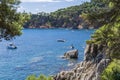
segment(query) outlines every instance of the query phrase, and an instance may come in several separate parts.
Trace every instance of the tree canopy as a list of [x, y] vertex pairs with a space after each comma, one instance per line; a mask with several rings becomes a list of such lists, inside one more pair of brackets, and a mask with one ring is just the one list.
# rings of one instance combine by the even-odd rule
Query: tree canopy
[[17, 12], [17, 8], [20, 6], [17, 6], [21, 3], [20, 2], [19, 0], [0, 0], [0, 40], [5, 39], [5, 40], [9, 40], [16, 36], [20, 36], [22, 34], [21, 31], [23, 27], [24, 23], [25, 21], [26, 23], [26, 20], [30, 17], [25, 13], [23, 13]]
[[[92, 40], [89, 41], [96, 44], [101, 44], [106, 47], [107, 47], [108, 51], [107, 49], [107, 53], [113, 58], [119, 58], [120, 60], [120, 48], [119, 50], [120, 46], [120, 1], [118, 0], [101, 0], [101, 1], [106, 3], [108, 7], [108, 9], [107, 10], [103, 9], [101, 13], [96, 13], [95, 15], [91, 16], [90, 17], [91, 13], [87, 13], [86, 15], [86, 19], [88, 18], [89, 20], [95, 17], [97, 17], [98, 20], [104, 24], [102, 27], [97, 30], [96, 31], [94, 34], [93, 36], [92, 34]], [[84, 14], [83, 16], [85, 16]]]
[[[119, 64], [120, 58], [120, 1], [118, 0], [92, 0], [94, 3], [94, 1], [99, 3], [99, 1], [106, 4], [106, 7], [102, 8], [95, 8], [91, 9], [91, 12], [84, 12], [82, 15], [82, 16], [85, 20], [89, 20], [91, 23], [95, 23], [94, 22], [93, 18], [94, 19], [100, 23], [104, 24], [101, 26], [103, 27], [101, 27], [95, 31], [95, 33], [91, 36], [91, 40], [89, 40], [88, 39], [87, 44], [93, 44], [102, 45], [105, 51], [106, 58], [112, 59], [111, 60], [111, 62], [106, 69], [102, 72], [101, 76], [101, 80], [120, 80], [120, 62]], [[89, 11], [90, 9], [86, 10]]]
[[[95, 22], [90, 24], [89, 23], [86, 19], [85, 22], [81, 16], [81, 15], [84, 11], [84, 13], [92, 13], [92, 10], [97, 13], [98, 12], [99, 12], [101, 11], [96, 9], [101, 9], [102, 11], [102, 8], [106, 7], [106, 4], [102, 2], [98, 1], [100, 2], [90, 1], [92, 2], [84, 2], [83, 4], [69, 7], [60, 9], [54, 12], [48, 13], [50, 14], [43, 12], [41, 12], [37, 14], [32, 14], [32, 16], [30, 20], [23, 26], [26, 28], [41, 28], [41, 26], [44, 26], [50, 28], [48, 27], [63, 28], [70, 28], [77, 29], [80, 27], [78, 26], [83, 26], [85, 28], [89, 28], [91, 25], [93, 28], [97, 28], [101, 25], [103, 24], [98, 23], [100, 22], [95, 19], [97, 18], [93, 18], [91, 19]], [[92, 17], [94, 14], [93, 12], [93, 15], [91, 14]]]

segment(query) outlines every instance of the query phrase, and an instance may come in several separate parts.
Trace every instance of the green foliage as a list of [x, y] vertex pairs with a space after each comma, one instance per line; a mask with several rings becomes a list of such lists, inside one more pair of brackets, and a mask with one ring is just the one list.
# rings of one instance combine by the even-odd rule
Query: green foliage
[[53, 80], [53, 78], [49, 76], [48, 77], [42, 74], [38, 77], [37, 77], [34, 75], [28, 76], [26, 80]]
[[[103, 11], [99, 12], [101, 11], [96, 9], [98, 8], [99, 9], [106, 7], [106, 5], [102, 2], [99, 1], [99, 4], [96, 0], [96, 2], [92, 1], [93, 2], [86, 2], [80, 5], [74, 6], [73, 6], [66, 8], [60, 9], [54, 12], [51, 12], [50, 14], [42, 12], [37, 14], [33, 14], [31, 18], [32, 19], [28, 21], [24, 26], [26, 28], [32, 27], [39, 28], [41, 26], [56, 27], [56, 28], [60, 27], [65, 28], [72, 28], [77, 29], [79, 25], [83, 25], [83, 26], [85, 25], [84, 29], [85, 28], [88, 28], [88, 26], [85, 26], [87, 25], [86, 23], [90, 24], [89, 23], [89, 22], [83, 20], [81, 14], [83, 13], [87, 15], [86, 13], [93, 13], [92, 15], [89, 16], [93, 16], [95, 15], [94, 13], [101, 13]], [[98, 18], [96, 17], [94, 18], [90, 18], [91, 21], [95, 21], [97, 22], [91, 23], [94, 25], [95, 23], [95, 25], [100, 24], [95, 20]], [[96, 26], [95, 28], [97, 28]], [[88, 16], [87, 17], [88, 19]]]
[[16, 36], [20, 36], [22, 34], [21, 31], [23, 27], [24, 22], [29, 19], [29, 15], [28, 15], [25, 13], [17, 13], [17, 9], [19, 4], [20, 4], [20, 1], [18, 0], [0, 0], [0, 39], [4, 39], [7, 40], [11, 39]]
[[114, 3], [110, 2], [109, 5], [110, 8], [113, 8], [114, 7]]
[[109, 65], [103, 72], [101, 76], [101, 80], [120, 80], [120, 60], [116, 60], [112, 61]]
[[[104, 25], [97, 30], [96, 31], [91, 37], [93, 39], [86, 41], [87, 44], [91, 44], [91, 43], [95, 44], [99, 44], [105, 47], [106, 48], [106, 52], [107, 56], [111, 58], [113, 60], [103, 72], [101, 76], [101, 80], [120, 80], [120, 7], [119, 9], [120, 5], [120, 1], [118, 0], [91, 0], [94, 2], [98, 2], [100, 1], [106, 4], [107, 7], [99, 9], [97, 7], [95, 12], [93, 8], [92, 10], [93, 12], [86, 13], [85, 11], [82, 15], [82, 16], [84, 19], [89, 20], [92, 22], [94, 22], [94, 20], [92, 19], [94, 19], [103, 24]], [[88, 10], [89, 12], [89, 9]]]
[[[91, 37], [92, 37], [91, 41], [90, 39], [89, 42], [93, 42], [95, 44], [101, 44], [107, 48], [106, 53], [110, 55], [109, 56], [112, 58], [115, 58], [120, 59], [120, 48], [119, 50], [120, 46], [120, 10], [119, 6], [120, 2], [116, 0], [116, 1], [111, 0], [108, 2], [105, 3], [108, 4], [109, 9], [105, 11], [103, 11], [104, 9], [104, 7], [102, 11], [104, 12], [97, 14], [96, 12], [94, 16], [98, 18], [96, 19], [100, 21], [100, 23], [103, 23], [103, 26], [97, 30], [96, 31]], [[91, 16], [90, 17], [91, 13], [86, 13], [87, 15], [86, 19], [90, 19], [89, 20], [92, 18], [93, 18], [95, 17]], [[110, 5], [114, 5], [113, 4], [115, 5], [111, 7]]]
[[89, 44], [95, 43], [95, 41], [93, 40], [87, 40], [86, 43]]
[[35, 75], [30, 75], [32, 76], [28, 76], [26, 80], [37, 80]]

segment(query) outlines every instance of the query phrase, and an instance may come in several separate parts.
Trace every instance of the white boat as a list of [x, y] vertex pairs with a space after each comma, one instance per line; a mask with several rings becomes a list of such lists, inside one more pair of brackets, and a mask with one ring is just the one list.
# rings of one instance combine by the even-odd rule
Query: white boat
[[7, 48], [10, 49], [17, 49], [17, 48], [13, 43], [9, 43], [11, 44], [8, 44]]

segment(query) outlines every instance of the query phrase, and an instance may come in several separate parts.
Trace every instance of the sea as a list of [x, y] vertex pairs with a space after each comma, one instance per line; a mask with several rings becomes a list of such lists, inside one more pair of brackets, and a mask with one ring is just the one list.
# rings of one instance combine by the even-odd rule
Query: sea
[[[9, 41], [2, 40], [4, 41], [0, 42], [0, 80], [24, 80], [30, 75], [34, 75], [38, 76], [41, 74], [43, 74], [47, 76], [54, 75], [64, 70], [68, 70], [74, 67], [75, 67], [76, 64], [80, 62], [84, 59], [84, 51], [86, 44], [86, 40], [90, 39], [90, 37], [94, 32], [96, 30], [90, 30], [84, 29], [80, 30], [68, 29], [25, 29], [21, 32], [24, 33], [20, 36], [18, 36], [14, 39]], [[74, 49], [78, 49], [79, 55], [78, 54], [78, 59], [63, 59], [62, 57], [66, 51], [72, 50], [71, 47], [72, 44], [74, 47]], [[8, 49], [7, 47], [9, 43], [14, 43], [17, 47], [17, 49]], [[64, 42], [59, 42], [56, 40], [64, 40]]]

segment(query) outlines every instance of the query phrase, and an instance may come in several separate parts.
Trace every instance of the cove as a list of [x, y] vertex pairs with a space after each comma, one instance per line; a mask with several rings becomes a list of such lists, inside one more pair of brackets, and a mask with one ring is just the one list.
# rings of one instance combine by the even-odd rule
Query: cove
[[[83, 60], [84, 54], [84, 49], [86, 45], [85, 41], [89, 39], [90, 39], [91, 34], [96, 30], [85, 30], [87, 29], [79, 30], [60, 29], [25, 29], [24, 28], [23, 33], [20, 37], [16, 37], [16, 39], [11, 42], [14, 42], [18, 48], [14, 50], [11, 50], [6, 48], [6, 44], [10, 42], [8, 42], [4, 41], [0, 42], [0, 79], [5, 80], [25, 80], [25, 79], [28, 75], [33, 74], [37, 75], [42, 74], [49, 75], [53, 75], [61, 71], [62, 70], [66, 70], [71, 68], [74, 67], [75, 64]], [[75, 49], [78, 49], [79, 53], [79, 58], [76, 60], [69, 60], [63, 59], [59, 56], [62, 56], [66, 51], [71, 50], [69, 47], [71, 44], [74, 45]], [[63, 39], [66, 41], [64, 42], [57, 42], [58, 39]]]

